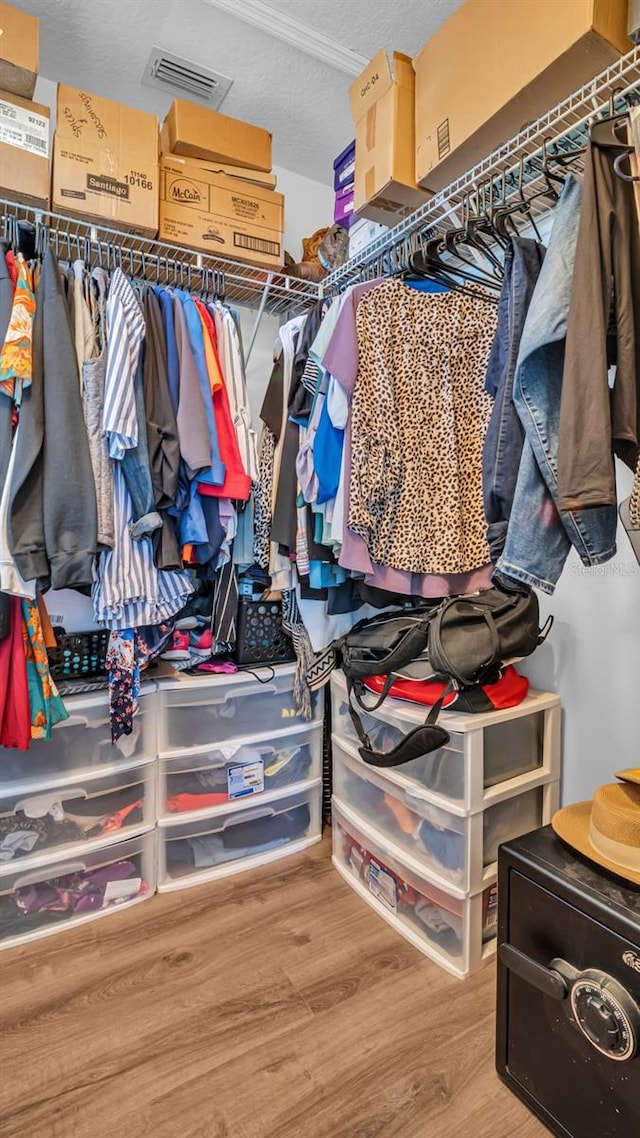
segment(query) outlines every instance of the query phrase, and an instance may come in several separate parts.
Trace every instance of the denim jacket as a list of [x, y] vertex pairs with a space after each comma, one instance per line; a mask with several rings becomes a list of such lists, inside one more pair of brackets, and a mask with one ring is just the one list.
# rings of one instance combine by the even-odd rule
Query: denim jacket
[[616, 514], [614, 506], [575, 513], [558, 509], [558, 437], [565, 348], [582, 193], [582, 184], [569, 174], [556, 209], [548, 249], [529, 308], [520, 346], [514, 382], [513, 400], [525, 434], [525, 438], [504, 550], [497, 564], [498, 579], [504, 576], [553, 594], [571, 547], [575, 547], [583, 563], [591, 567], [608, 560], [615, 554]]

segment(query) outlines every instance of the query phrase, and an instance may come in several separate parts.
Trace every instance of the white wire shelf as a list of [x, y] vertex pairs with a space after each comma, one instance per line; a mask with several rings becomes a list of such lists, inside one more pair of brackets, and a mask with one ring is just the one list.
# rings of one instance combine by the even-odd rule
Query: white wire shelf
[[[545, 144], [551, 144], [550, 150], [561, 152], [563, 144], [579, 145], [586, 140], [589, 121], [610, 108], [620, 110], [630, 102], [640, 102], [640, 48], [636, 47], [583, 87], [487, 156], [387, 232], [379, 237], [355, 257], [324, 279], [323, 284], [325, 295], [365, 279], [386, 274], [408, 262], [408, 253], [419, 247], [421, 238], [460, 224], [462, 217], [461, 207], [465, 199], [485, 186], [488, 196], [491, 185], [497, 202], [513, 198], [518, 190], [520, 168], [528, 187], [543, 178], [541, 163]], [[549, 205], [540, 199], [530, 207], [534, 217], [548, 211]], [[503, 183], [506, 194], [502, 198]]]
[[15, 221], [27, 222], [36, 228], [36, 237], [47, 235], [57, 255], [64, 260], [82, 259], [111, 268], [119, 266], [130, 275], [150, 283], [169, 284], [217, 295], [230, 303], [290, 317], [304, 311], [322, 295], [319, 286], [272, 270], [264, 269], [231, 259], [213, 256], [108, 227], [54, 213], [7, 199], [0, 199], [0, 232], [8, 239]]

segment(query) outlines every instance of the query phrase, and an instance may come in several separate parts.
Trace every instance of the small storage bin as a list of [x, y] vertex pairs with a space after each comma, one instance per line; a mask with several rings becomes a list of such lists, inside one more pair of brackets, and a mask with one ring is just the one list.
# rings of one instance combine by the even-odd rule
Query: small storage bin
[[[451, 809], [474, 812], [512, 792], [508, 782], [518, 779], [513, 789], [560, 778], [560, 697], [545, 693], [530, 693], [523, 703], [514, 708], [479, 714], [441, 712], [438, 721], [449, 732], [450, 740], [446, 746], [392, 769], [405, 779], [428, 791]], [[382, 751], [391, 750], [409, 731], [425, 722], [429, 708], [387, 698], [376, 712], [359, 711], [363, 725], [375, 748]], [[333, 735], [358, 749], [360, 743], [349, 714], [346, 681], [342, 672], [334, 672], [331, 681]]]
[[[160, 751], [165, 754], [190, 747], [196, 749], [254, 735], [263, 738], [273, 732], [279, 734], [286, 728], [304, 725], [305, 721], [296, 711], [293, 695], [293, 664], [272, 668], [258, 668], [255, 673], [241, 672], [235, 675], [207, 678], [180, 676], [175, 679], [159, 681], [161, 712]], [[313, 719], [322, 717], [322, 692], [313, 697]]]
[[155, 888], [155, 831], [125, 841], [64, 858], [53, 858], [37, 867], [13, 865], [0, 871], [0, 947], [11, 947], [76, 925], [121, 909], [153, 895]]
[[555, 809], [557, 802], [557, 784], [552, 784], [554, 792], [545, 792], [545, 787], [538, 787], [516, 794], [477, 813], [469, 815], [455, 814], [435, 803], [419, 788], [403, 788], [388, 779], [383, 772], [365, 765], [360, 758], [341, 745], [333, 738], [333, 791], [337, 801], [345, 805], [398, 848], [430, 880], [441, 882], [447, 890], [458, 896], [479, 891], [496, 869], [497, 848], [500, 843], [539, 827], [550, 820], [550, 810]]
[[181, 815], [210, 815], [215, 808], [223, 809], [231, 804], [243, 809], [257, 797], [264, 798], [279, 797], [287, 788], [300, 783], [318, 781], [322, 774], [322, 725], [313, 727], [293, 728], [279, 736], [273, 735], [264, 740], [249, 739], [200, 751], [161, 758], [160, 763], [160, 816], [174, 818]]
[[157, 717], [155, 688], [148, 684], [148, 690], [141, 692], [139, 709], [134, 719], [132, 735], [121, 737], [117, 744], [112, 745], [107, 691], [101, 691], [94, 694], [64, 697], [64, 702], [70, 718], [53, 727], [51, 740], [35, 739], [27, 752], [4, 749], [1, 758], [1, 783], [4, 791], [10, 791], [17, 785], [27, 790], [50, 786], [54, 780], [61, 785], [101, 771], [106, 772], [148, 758], [153, 758], [157, 753]]
[[179, 824], [161, 823], [159, 831], [159, 890], [163, 891], [193, 885], [263, 864], [298, 851], [321, 838], [321, 784], [317, 783], [305, 790], [241, 811], [230, 809], [200, 820]]
[[56, 856], [63, 855], [69, 847], [92, 845], [103, 846], [127, 836], [127, 830], [133, 833], [155, 826], [155, 812], [156, 769], [153, 760], [106, 776], [91, 776], [72, 784], [53, 785], [35, 790], [17, 786], [8, 794], [4, 789], [0, 792], [0, 868], [10, 863], [31, 864], [49, 860], [54, 849]]
[[479, 892], [460, 899], [434, 885], [397, 857], [386, 844], [356, 821], [349, 811], [334, 802], [332, 830], [333, 864], [348, 884], [405, 939], [456, 977], [463, 978], [477, 970], [494, 951], [497, 923], [497, 886], [495, 878]]

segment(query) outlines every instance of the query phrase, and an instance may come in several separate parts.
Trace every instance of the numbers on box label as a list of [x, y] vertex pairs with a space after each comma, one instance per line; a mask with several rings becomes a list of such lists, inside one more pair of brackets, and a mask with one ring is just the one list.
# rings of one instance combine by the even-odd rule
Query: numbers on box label
[[130, 171], [127, 175], [126, 173], [124, 180], [128, 185], [133, 186], [146, 190], [153, 190], [153, 181], [144, 173], [136, 171]]

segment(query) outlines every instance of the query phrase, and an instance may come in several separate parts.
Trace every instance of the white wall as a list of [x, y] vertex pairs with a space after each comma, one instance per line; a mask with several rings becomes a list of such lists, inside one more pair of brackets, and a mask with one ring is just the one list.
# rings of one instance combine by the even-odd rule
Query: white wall
[[[536, 687], [560, 693], [563, 705], [563, 765], [562, 798], [563, 804], [590, 798], [596, 786], [613, 780], [614, 771], [640, 764], [640, 569], [622, 525], [618, 525], [617, 556], [605, 565], [585, 568], [573, 550], [553, 597], [539, 596], [543, 621], [550, 612], [556, 617], [549, 638], [530, 660], [519, 666]], [[633, 477], [627, 469], [618, 464], [618, 500], [623, 501], [630, 492]]]

